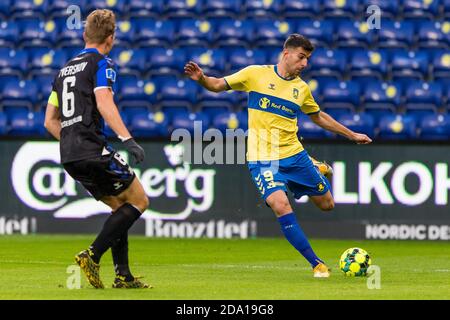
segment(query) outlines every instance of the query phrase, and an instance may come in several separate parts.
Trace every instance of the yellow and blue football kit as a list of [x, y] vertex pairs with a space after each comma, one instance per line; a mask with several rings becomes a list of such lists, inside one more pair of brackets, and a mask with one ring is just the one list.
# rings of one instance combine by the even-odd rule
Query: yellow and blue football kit
[[290, 80], [281, 77], [278, 73], [276, 65], [251, 65], [234, 74], [224, 77], [229, 89], [248, 92], [248, 119], [249, 129], [248, 133], [247, 154], [248, 165], [255, 183], [263, 199], [266, 200], [268, 196], [277, 190], [287, 191], [286, 186], [294, 193], [295, 198], [299, 198], [304, 195], [323, 195], [330, 189], [329, 182], [318, 170], [313, 164], [297, 137], [298, 125], [298, 114], [302, 112], [309, 115], [320, 112], [320, 108], [313, 98], [309, 87], [299, 76]]

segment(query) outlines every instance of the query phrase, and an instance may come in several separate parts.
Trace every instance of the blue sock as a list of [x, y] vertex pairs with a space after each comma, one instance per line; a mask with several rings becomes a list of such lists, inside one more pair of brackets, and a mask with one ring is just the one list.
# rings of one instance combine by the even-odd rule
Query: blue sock
[[312, 249], [305, 235], [297, 222], [295, 214], [293, 212], [278, 218], [282, 231], [289, 243], [297, 249], [308, 261], [311, 265], [313, 267], [320, 263], [324, 262], [318, 258]]

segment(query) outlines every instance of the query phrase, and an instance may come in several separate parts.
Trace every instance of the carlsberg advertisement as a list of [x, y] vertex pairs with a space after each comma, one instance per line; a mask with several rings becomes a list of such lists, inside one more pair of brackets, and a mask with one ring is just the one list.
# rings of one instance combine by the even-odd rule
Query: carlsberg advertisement
[[[449, 196], [450, 190], [449, 147], [444, 145], [409, 145], [379, 144], [360, 146], [342, 142], [309, 144], [304, 145], [309, 154], [320, 160], [325, 160], [333, 166], [332, 190], [336, 205], [332, 212], [321, 212], [305, 197], [298, 200], [290, 198], [300, 223], [311, 237], [369, 239], [450, 240], [450, 217]], [[141, 182], [150, 201], [150, 206], [130, 232], [151, 237], [225, 238], [282, 237], [274, 215], [261, 199], [244, 161], [202, 161], [202, 156], [192, 162], [186, 157], [192, 150], [183, 143], [139, 141], [147, 153], [145, 162], [132, 167]], [[0, 216], [0, 234], [59, 233], [97, 233], [111, 209], [91, 196], [66, 173], [60, 163], [58, 142], [50, 141], [2, 140], [0, 144], [1, 160], [0, 174], [2, 181]], [[220, 147], [225, 154], [235, 146], [222, 141], [220, 146], [215, 146], [215, 153]], [[118, 145], [113, 145], [127, 162], [129, 157]], [[208, 150], [208, 145], [200, 145], [200, 153]]]

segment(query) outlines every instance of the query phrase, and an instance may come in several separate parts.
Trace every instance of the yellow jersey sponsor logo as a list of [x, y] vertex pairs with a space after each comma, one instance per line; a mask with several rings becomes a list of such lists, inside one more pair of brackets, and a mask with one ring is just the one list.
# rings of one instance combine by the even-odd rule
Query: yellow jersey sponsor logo
[[267, 109], [270, 105], [270, 101], [271, 102], [268, 98], [264, 97], [262, 98], [261, 98], [259, 102], [259, 106], [263, 109]]

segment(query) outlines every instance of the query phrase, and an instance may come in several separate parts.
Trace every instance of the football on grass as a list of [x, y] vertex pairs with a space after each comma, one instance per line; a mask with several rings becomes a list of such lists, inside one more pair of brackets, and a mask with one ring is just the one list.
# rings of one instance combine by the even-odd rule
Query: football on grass
[[367, 276], [367, 271], [372, 262], [370, 256], [367, 251], [363, 249], [355, 247], [356, 248], [350, 248], [345, 251], [341, 256], [340, 261], [340, 268], [346, 276]]

